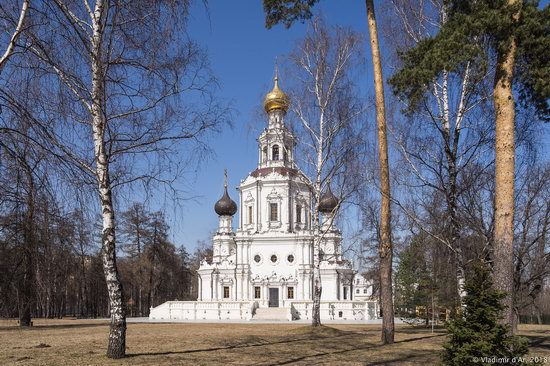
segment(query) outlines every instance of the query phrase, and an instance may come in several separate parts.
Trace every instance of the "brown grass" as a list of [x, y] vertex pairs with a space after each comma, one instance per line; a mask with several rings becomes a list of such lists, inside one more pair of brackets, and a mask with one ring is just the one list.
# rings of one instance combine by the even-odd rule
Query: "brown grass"
[[[36, 320], [31, 329], [20, 329], [12, 322], [0, 320], [0, 364], [27, 365], [225, 365], [229, 364], [252, 365], [285, 365], [289, 364], [306, 365], [320, 364], [333, 365], [406, 365], [416, 364], [431, 365], [438, 363], [442, 344], [445, 338], [443, 329], [439, 329], [433, 334], [427, 329], [397, 325], [396, 344], [384, 346], [379, 343], [379, 325], [332, 325], [313, 330], [303, 324], [146, 324], [129, 323], [127, 335], [127, 358], [122, 360], [111, 360], [105, 357], [108, 331], [107, 321], [81, 320]], [[550, 326], [530, 326], [520, 326], [520, 333], [529, 337], [532, 344], [530, 355], [550, 357]]]

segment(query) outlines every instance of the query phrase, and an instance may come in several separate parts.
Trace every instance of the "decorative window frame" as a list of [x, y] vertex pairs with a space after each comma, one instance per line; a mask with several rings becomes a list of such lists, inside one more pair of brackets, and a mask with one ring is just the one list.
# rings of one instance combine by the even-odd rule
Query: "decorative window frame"
[[[255, 204], [255, 200], [250, 191], [248, 193], [245, 200], [243, 201], [245, 209], [244, 210], [244, 216], [243, 220], [245, 221], [243, 226], [247, 228], [251, 228], [254, 226], [255, 222], [254, 218], [255, 210], [254, 208]], [[249, 220], [249, 207], [252, 207], [252, 220], [250, 223]]]
[[226, 274], [221, 280], [220, 282], [222, 286], [227, 286], [232, 287], [234, 282], [232, 278], [229, 278]]
[[[273, 188], [271, 192], [267, 195], [267, 213], [266, 217], [268, 218], [268, 228], [280, 228], [282, 225], [282, 219], [281, 221], [282, 212], [281, 210], [283, 198], [281, 194], [274, 188]], [[277, 204], [277, 220], [271, 221], [271, 203]]]
[[[294, 204], [293, 211], [294, 215], [293, 216], [294, 220], [295, 230], [303, 230], [307, 229], [308, 225], [308, 212], [309, 212], [307, 203], [308, 203], [307, 199], [303, 195], [301, 192], [297, 192], [294, 197]], [[301, 222], [297, 222], [296, 218], [297, 210], [297, 205], [301, 206]]]
[[269, 160], [269, 150], [267, 145], [264, 145], [261, 150], [261, 158], [262, 158], [261, 162], [262, 164], [266, 164]]

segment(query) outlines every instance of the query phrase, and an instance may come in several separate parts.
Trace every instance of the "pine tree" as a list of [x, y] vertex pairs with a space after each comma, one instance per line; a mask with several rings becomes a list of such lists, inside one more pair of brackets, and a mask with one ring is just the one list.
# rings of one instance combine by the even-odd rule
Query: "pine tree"
[[495, 118], [495, 198], [493, 252], [495, 286], [507, 294], [502, 300], [505, 304], [503, 322], [513, 325], [512, 301], [513, 283], [513, 242], [515, 143], [515, 90], [522, 106], [534, 109], [541, 120], [550, 120], [550, 106], [548, 102], [550, 95], [550, 61], [547, 50], [550, 45], [550, 37], [547, 30], [550, 25], [550, 5], [540, 9], [537, 1], [517, 0], [453, 0], [442, 2], [448, 9], [448, 18], [436, 35], [421, 40], [415, 47], [400, 54], [404, 66], [389, 81], [396, 95], [405, 100], [409, 111], [414, 111], [422, 103], [424, 95], [431, 92], [429, 87], [433, 80], [445, 72], [456, 72], [470, 67], [474, 74], [486, 73], [489, 66], [494, 63], [493, 102]]
[[[395, 291], [395, 298], [396, 308], [399, 315], [406, 318], [417, 318], [416, 310], [418, 306], [423, 306], [427, 309], [430, 301], [432, 290], [434, 286], [429, 269], [429, 261], [424, 243], [421, 238], [414, 238], [410, 245], [400, 255], [400, 261], [396, 272]], [[426, 310], [426, 317], [428, 312]]]
[[[506, 295], [502, 292], [494, 289], [491, 274], [486, 265], [477, 265], [471, 278], [465, 282], [466, 295], [463, 303], [464, 307], [462, 313], [456, 318], [447, 323], [448, 339], [444, 345], [445, 351], [442, 357], [444, 365], [463, 365], [486, 364], [494, 357], [500, 360], [509, 359], [503, 364], [521, 364], [512, 361], [514, 357], [520, 357], [526, 354], [528, 350], [528, 343], [526, 338], [509, 335], [509, 326], [501, 323], [502, 313], [505, 307], [501, 302]], [[485, 356], [489, 358], [487, 362], [483, 361]]]

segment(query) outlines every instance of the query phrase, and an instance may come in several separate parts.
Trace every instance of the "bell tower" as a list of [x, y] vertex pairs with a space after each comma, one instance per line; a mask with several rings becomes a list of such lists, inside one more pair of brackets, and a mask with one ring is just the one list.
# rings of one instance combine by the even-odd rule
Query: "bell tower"
[[258, 138], [259, 154], [259, 161], [258, 168], [282, 167], [289, 168], [295, 168], [294, 158], [295, 138], [286, 126], [284, 120], [290, 104], [289, 97], [279, 87], [278, 81], [279, 81], [277, 68], [276, 67], [274, 81], [274, 87], [266, 96], [264, 100], [264, 108], [268, 116], [268, 126]]

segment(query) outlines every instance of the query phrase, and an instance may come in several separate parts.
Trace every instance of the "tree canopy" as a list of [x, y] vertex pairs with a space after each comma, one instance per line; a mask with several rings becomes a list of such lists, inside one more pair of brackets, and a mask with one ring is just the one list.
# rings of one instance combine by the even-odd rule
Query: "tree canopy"
[[[547, 121], [550, 117], [548, 100], [550, 96], [550, 55], [547, 51], [550, 46], [550, 5], [540, 10], [537, 2], [525, 1], [515, 5], [508, 5], [505, 0], [493, 1], [473, 1], [456, 0], [448, 3], [448, 18], [438, 33], [419, 42], [416, 47], [399, 53], [403, 63], [402, 67], [389, 81], [393, 87], [394, 93], [407, 102], [409, 111], [416, 109], [432, 80], [438, 77], [443, 71], [454, 72], [461, 71], [469, 62], [477, 72], [485, 73], [495, 57], [495, 51], [505, 51], [510, 45], [510, 36], [515, 37], [517, 44], [517, 59], [514, 76], [515, 88], [523, 105], [535, 107], [539, 117]], [[513, 19], [520, 6], [518, 19]]]
[[284, 23], [285, 27], [289, 28], [293, 22], [298, 20], [302, 22], [312, 17], [311, 8], [320, 0], [264, 0], [263, 2], [266, 22], [266, 28], [271, 29], [275, 24]]

